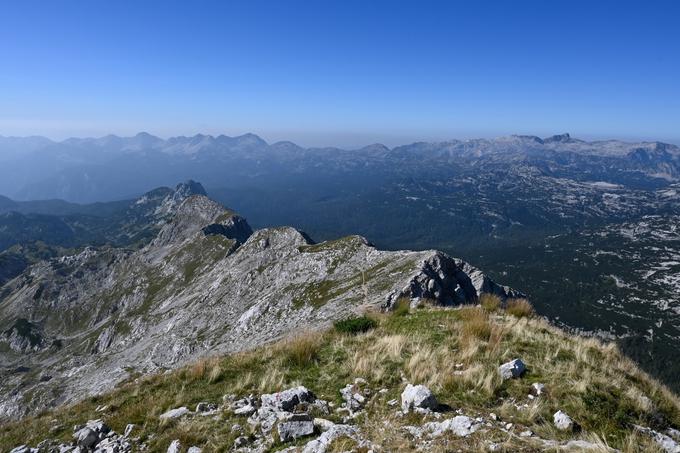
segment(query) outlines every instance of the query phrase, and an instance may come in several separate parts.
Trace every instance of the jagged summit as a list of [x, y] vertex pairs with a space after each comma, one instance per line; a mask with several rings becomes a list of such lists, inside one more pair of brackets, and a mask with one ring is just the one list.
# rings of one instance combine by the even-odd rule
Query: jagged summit
[[201, 184], [195, 181], [191, 180], [187, 180], [186, 182], [181, 183], [176, 186], [175, 191], [177, 196], [185, 198], [191, 195], [203, 195], [207, 196], [207, 193], [204, 188]]

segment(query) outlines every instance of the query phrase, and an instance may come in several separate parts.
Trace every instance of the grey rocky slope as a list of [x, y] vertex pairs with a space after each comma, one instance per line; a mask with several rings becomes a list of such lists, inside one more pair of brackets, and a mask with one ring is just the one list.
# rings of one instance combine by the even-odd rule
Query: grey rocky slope
[[31, 202], [10, 202], [3, 205], [0, 198], [0, 286], [23, 271], [29, 265], [41, 259], [64, 254], [65, 249], [78, 250], [88, 245], [108, 245], [138, 248], [148, 243], [172, 216], [181, 202], [193, 194], [206, 194], [205, 189], [198, 183], [190, 180], [179, 184], [174, 188], [161, 187], [148, 192], [136, 199], [86, 205], [79, 205], [57, 200], [50, 200]]
[[226, 353], [251, 348], [291, 333], [323, 327], [334, 320], [371, 308], [387, 307], [401, 297], [447, 305], [475, 301], [482, 291], [505, 297], [520, 295], [495, 283], [469, 264], [436, 251], [379, 251], [358, 235], [317, 244], [290, 226], [253, 231], [244, 219], [203, 195], [192, 195], [167, 208], [173, 215], [149, 244], [137, 251], [108, 247], [88, 248], [78, 254], [51, 259], [34, 265], [0, 288], [0, 417], [16, 418], [39, 409], [73, 401], [111, 389], [118, 382], [135, 373], [146, 373], [179, 366], [204, 355]]

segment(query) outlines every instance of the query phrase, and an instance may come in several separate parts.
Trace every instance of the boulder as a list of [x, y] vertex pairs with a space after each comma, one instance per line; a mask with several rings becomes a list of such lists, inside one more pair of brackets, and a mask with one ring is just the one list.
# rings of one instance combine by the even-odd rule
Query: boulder
[[574, 424], [571, 418], [565, 413], [559, 410], [553, 415], [554, 423], [555, 427], [559, 430], [565, 431], [569, 431], [573, 429]]
[[422, 385], [415, 385], [408, 384], [401, 395], [402, 407], [402, 411], [406, 413], [412, 410], [434, 410], [438, 407], [438, 403], [435, 397], [429, 389]]
[[291, 441], [314, 433], [314, 422], [312, 417], [307, 414], [295, 414], [279, 422], [277, 427], [280, 439], [284, 442]]
[[74, 434], [74, 438], [78, 446], [85, 449], [91, 449], [96, 446], [100, 439], [98, 434], [95, 431], [88, 427], [83, 427]]
[[521, 359], [515, 359], [511, 361], [503, 364], [499, 368], [499, 372], [503, 380], [504, 379], [518, 378], [526, 371], [526, 367]]

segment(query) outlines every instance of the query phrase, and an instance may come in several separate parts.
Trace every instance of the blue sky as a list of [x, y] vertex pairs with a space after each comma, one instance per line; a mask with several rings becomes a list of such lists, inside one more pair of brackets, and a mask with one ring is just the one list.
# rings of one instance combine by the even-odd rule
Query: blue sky
[[291, 139], [302, 144], [356, 146], [379, 141], [391, 145], [412, 141], [505, 135], [513, 133], [543, 135], [565, 132], [584, 138], [658, 139], [680, 143], [680, 2], [566, 1], [383, 2], [377, 1], [214, 1], [173, 2], [131, 1], [0, 1], [0, 135], [95, 136], [111, 133], [132, 134], [142, 130], [162, 136], [254, 132], [269, 140]]

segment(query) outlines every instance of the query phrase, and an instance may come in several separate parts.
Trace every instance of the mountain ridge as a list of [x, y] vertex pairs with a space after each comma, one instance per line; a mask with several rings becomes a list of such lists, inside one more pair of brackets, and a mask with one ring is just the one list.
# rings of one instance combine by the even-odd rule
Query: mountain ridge
[[523, 296], [519, 292], [496, 284], [475, 267], [437, 251], [380, 252], [359, 236], [315, 244], [304, 234], [289, 226], [252, 231], [244, 219], [201, 194], [190, 193], [177, 202], [173, 195], [183, 192], [180, 186], [155, 208], [171, 216], [151, 241], [138, 251], [108, 247], [89, 247], [78, 253], [39, 262], [3, 286], [0, 319], [0, 354], [3, 358], [0, 415], [12, 418], [56, 404], [70, 403], [109, 387], [131, 375], [130, 363], [138, 373], [179, 366], [206, 354], [233, 352], [261, 345], [298, 329], [317, 328], [370, 307], [387, 309], [405, 298], [441, 305], [454, 305], [474, 302], [485, 292], [505, 298]]

